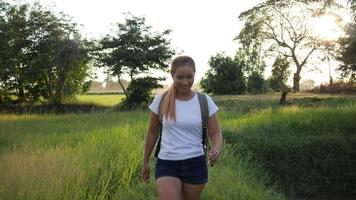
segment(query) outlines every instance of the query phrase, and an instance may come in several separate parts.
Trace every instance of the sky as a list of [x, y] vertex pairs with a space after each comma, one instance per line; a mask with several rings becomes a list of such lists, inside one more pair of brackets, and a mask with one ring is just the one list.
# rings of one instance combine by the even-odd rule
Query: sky
[[[130, 12], [136, 16], [146, 17], [146, 24], [152, 26], [153, 30], [162, 32], [164, 30], [171, 28], [172, 32], [168, 37], [171, 41], [172, 47], [186, 55], [191, 56], [195, 61], [197, 70], [195, 79], [197, 83], [209, 68], [208, 63], [209, 58], [217, 53], [224, 52], [230, 56], [234, 56], [238, 46], [233, 39], [237, 36], [243, 25], [243, 22], [239, 21], [238, 17], [240, 13], [255, 6], [264, 0], [164, 0], [82, 0], [39, 0], [44, 5], [48, 5], [52, 7], [58, 12], [62, 11], [66, 14], [73, 17], [73, 21], [81, 25], [80, 30], [84, 37], [98, 39], [107, 34], [112, 32], [115, 23], [119, 23], [124, 22], [125, 16], [124, 12]], [[328, 81], [328, 67], [321, 71], [312, 71], [304, 70], [301, 75], [303, 81], [303, 77], [313, 79], [318, 83]], [[102, 72], [98, 72], [98, 80], [102, 82], [105, 78]], [[172, 81], [168, 75], [167, 84]], [[266, 69], [266, 77], [270, 70]]]

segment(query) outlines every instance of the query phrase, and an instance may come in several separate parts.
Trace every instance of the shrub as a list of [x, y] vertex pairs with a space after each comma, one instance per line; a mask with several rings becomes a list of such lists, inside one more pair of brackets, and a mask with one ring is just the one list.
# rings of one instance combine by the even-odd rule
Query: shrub
[[150, 102], [151, 102], [152, 98], [150, 95], [152, 90], [155, 89], [163, 87], [158, 83], [158, 81], [163, 79], [150, 77], [145, 77], [143, 78], [139, 78], [132, 80], [127, 89], [127, 96], [123, 101], [121, 107], [121, 109], [129, 109], [146, 108]]

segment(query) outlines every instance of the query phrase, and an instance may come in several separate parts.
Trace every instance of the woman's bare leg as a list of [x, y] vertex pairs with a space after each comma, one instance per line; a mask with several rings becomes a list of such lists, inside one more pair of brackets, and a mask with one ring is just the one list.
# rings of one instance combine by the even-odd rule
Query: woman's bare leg
[[182, 198], [182, 183], [179, 178], [173, 177], [165, 176], [157, 179], [156, 182], [157, 189], [159, 196], [160, 200], [181, 200]]
[[183, 183], [182, 194], [184, 200], [199, 200], [202, 192], [205, 185], [206, 184], [191, 184]]

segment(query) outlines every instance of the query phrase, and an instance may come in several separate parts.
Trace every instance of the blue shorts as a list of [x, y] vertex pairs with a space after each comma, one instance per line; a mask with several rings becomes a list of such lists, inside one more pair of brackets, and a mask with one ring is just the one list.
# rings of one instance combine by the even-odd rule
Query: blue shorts
[[155, 176], [156, 180], [161, 177], [167, 176], [179, 178], [183, 183], [194, 184], [204, 184], [208, 182], [208, 174], [207, 163], [204, 155], [201, 156], [184, 160], [167, 160], [157, 159], [156, 168], [156, 172]]

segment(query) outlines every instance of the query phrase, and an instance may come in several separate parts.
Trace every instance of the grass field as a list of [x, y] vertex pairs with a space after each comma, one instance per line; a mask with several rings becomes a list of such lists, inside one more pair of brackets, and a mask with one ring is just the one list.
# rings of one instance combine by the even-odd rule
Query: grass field
[[120, 94], [103, 95], [97, 94], [93, 94], [89, 95], [79, 95], [77, 96], [78, 102], [83, 103], [94, 103], [99, 105], [108, 106], [114, 106], [120, 103], [121, 101], [124, 97], [124, 95]]
[[[23, 199], [121, 199], [126, 200], [135, 199], [158, 199], [153, 180], [148, 184], [143, 183], [139, 175], [143, 151], [143, 146], [148, 120], [148, 112], [140, 111], [130, 112], [110, 112], [86, 114], [48, 115], [0, 115], [0, 199], [8, 200]], [[340, 97], [336, 96], [323, 96], [307, 95], [291, 97], [291, 101], [293, 105], [281, 107], [275, 102], [279, 95], [269, 95], [267, 96], [228, 96], [214, 97], [220, 109], [219, 116], [222, 131], [225, 137], [220, 163], [213, 167], [209, 168], [209, 182], [202, 198], [206, 200], [217, 199], [270, 200], [287, 199], [278, 186], [271, 182], [271, 178], [261, 162], [253, 155], [253, 151], [239, 152], [244, 149], [238, 142], [243, 135], [248, 136], [258, 135], [264, 142], [271, 138], [281, 138], [284, 134], [288, 133], [290, 137], [300, 138], [304, 136], [316, 137], [313, 131], [323, 134], [334, 134], [334, 130], [338, 130], [337, 134], [355, 138], [356, 123], [352, 123], [356, 116], [356, 98], [351, 96]], [[114, 105], [120, 96], [80, 96], [79, 101], [94, 101], [103, 105]], [[283, 126], [284, 132], [275, 133]], [[154, 162], [152, 158], [152, 175], [154, 171]]]

